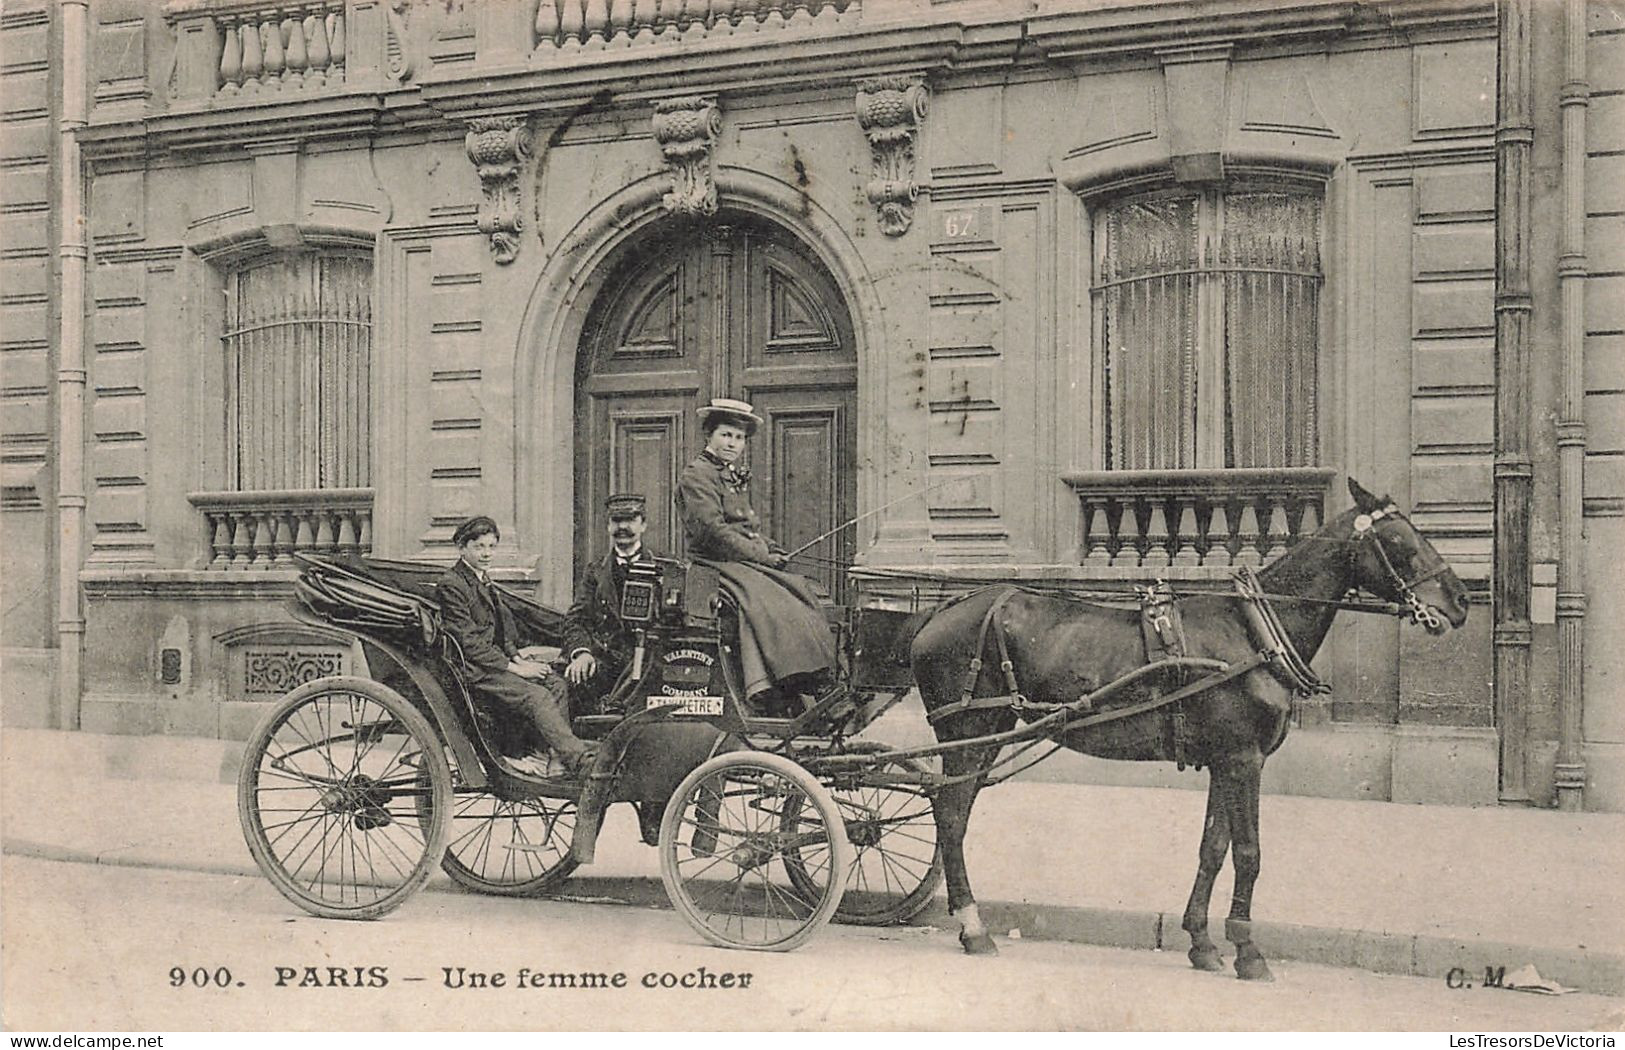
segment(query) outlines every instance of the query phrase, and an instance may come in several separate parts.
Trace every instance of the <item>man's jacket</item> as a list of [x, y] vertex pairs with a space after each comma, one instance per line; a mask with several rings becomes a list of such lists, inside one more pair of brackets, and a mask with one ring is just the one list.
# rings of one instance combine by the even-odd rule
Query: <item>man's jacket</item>
[[467, 672], [477, 678], [504, 672], [519, 647], [519, 634], [511, 613], [497, 599], [489, 584], [482, 583], [476, 571], [460, 559], [437, 580], [436, 595], [441, 608], [442, 628], [460, 647]]
[[[615, 553], [611, 551], [591, 564], [581, 578], [565, 620], [563, 656], [568, 660], [581, 650], [589, 651], [598, 661], [619, 667], [630, 659], [635, 643], [633, 636], [619, 618], [620, 588], [617, 579]], [[653, 565], [656, 556], [644, 545], [632, 560], [637, 564]]]

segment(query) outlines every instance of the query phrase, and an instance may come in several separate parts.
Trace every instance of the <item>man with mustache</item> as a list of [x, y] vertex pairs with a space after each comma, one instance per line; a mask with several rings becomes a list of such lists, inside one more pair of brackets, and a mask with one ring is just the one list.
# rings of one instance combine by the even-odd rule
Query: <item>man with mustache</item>
[[564, 674], [575, 695], [578, 709], [594, 707], [611, 691], [630, 660], [636, 640], [620, 619], [621, 592], [632, 564], [654, 564], [656, 556], [642, 544], [647, 526], [645, 496], [635, 493], [612, 494], [606, 501], [607, 530], [612, 545], [610, 551], [587, 567], [565, 618], [564, 651], [569, 661]]

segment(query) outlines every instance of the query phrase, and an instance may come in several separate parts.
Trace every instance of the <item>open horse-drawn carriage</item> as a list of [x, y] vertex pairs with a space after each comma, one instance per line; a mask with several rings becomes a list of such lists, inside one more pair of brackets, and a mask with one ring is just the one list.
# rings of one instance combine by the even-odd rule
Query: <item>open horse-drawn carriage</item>
[[[597, 710], [573, 718], [577, 735], [598, 742], [594, 759], [577, 777], [540, 780], [517, 771], [504, 755], [524, 752], [523, 731], [473, 700], [434, 601], [438, 567], [379, 559], [305, 559], [293, 612], [301, 619], [353, 633], [364, 653], [368, 675], [316, 679], [293, 690], [265, 717], [252, 738], [238, 784], [244, 834], [259, 866], [285, 896], [320, 917], [374, 918], [391, 911], [422, 886], [438, 863], [454, 881], [477, 891], [516, 896], [546, 894], [592, 858], [606, 808], [619, 801], [636, 805], [645, 842], [659, 847], [662, 875], [674, 906], [704, 937], [728, 947], [793, 949], [831, 918], [876, 925], [910, 919], [929, 903], [942, 878], [924, 766], [890, 760], [856, 735], [908, 688], [907, 673], [889, 658], [872, 658], [857, 637], [881, 647], [899, 616], [841, 609], [830, 625], [843, 642], [838, 680], [797, 718], [760, 718], [743, 703], [731, 647], [718, 638], [723, 599], [714, 567], [663, 560], [627, 581], [621, 613], [640, 643], [632, 664]], [[496, 589], [531, 644], [558, 645], [563, 618], [510, 590]], [[859, 765], [825, 770], [827, 758], [864, 755]]]
[[[723, 622], [724, 600], [714, 567], [668, 561], [626, 583], [621, 613], [640, 642], [605, 711], [576, 718], [577, 734], [600, 740], [593, 762], [577, 780], [530, 780], [506, 765], [504, 729], [489, 722], [458, 677], [433, 605], [434, 567], [382, 560], [307, 561], [298, 589], [302, 616], [353, 632], [365, 653], [370, 677], [320, 678], [297, 688], [266, 716], [251, 742], [239, 784], [240, 815], [253, 856], [283, 894], [318, 916], [372, 918], [388, 912], [421, 887], [437, 862], [460, 884], [499, 894], [545, 893], [592, 857], [606, 806], [622, 800], [637, 805], [645, 841], [659, 846], [662, 877], [675, 908], [704, 938], [727, 947], [796, 948], [833, 916], [870, 925], [907, 920], [926, 907], [943, 877], [966, 951], [992, 953], [967, 877], [962, 845], [974, 800], [994, 770], [1041, 741], [1111, 759], [1172, 761], [1209, 768], [1210, 790], [1195, 882], [1184, 915], [1193, 966], [1221, 968], [1207, 925], [1211, 889], [1228, 854], [1236, 874], [1226, 931], [1239, 977], [1267, 980], [1270, 970], [1250, 934], [1252, 888], [1259, 869], [1258, 810], [1261, 764], [1285, 738], [1293, 695], [1321, 688], [1308, 665], [1341, 608], [1401, 616], [1437, 634], [1466, 620], [1466, 588], [1398, 508], [1349, 481], [1354, 504], [1257, 572], [1241, 570], [1232, 588], [1147, 588], [1137, 602], [997, 584], [912, 615], [869, 609], [835, 609], [842, 656], [836, 683], [796, 718], [759, 718], [745, 704]], [[917, 683], [938, 744], [897, 750], [858, 737], [875, 716]], [[517, 596], [502, 592], [533, 641], [557, 643], [561, 617]], [[1202, 557], [1225, 565], [1236, 552], [1216, 543]]]

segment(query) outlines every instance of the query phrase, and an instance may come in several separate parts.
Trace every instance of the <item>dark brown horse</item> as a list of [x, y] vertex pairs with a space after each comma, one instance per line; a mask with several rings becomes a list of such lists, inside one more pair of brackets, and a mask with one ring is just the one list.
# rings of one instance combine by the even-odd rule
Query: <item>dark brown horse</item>
[[[1270, 606], [1263, 610], [1238, 594], [1202, 593], [1178, 599], [1187, 667], [1144, 675], [1101, 699], [1093, 712], [1059, 713], [1052, 704], [1075, 701], [1147, 665], [1141, 611], [1004, 587], [987, 587], [931, 615], [909, 648], [913, 672], [941, 743], [999, 734], [1041, 716], [1050, 700], [1051, 739], [1084, 754], [1124, 760], [1180, 760], [1209, 768], [1210, 784], [1198, 870], [1181, 925], [1191, 935], [1190, 961], [1201, 970], [1221, 970], [1223, 961], [1208, 933], [1209, 897], [1228, 851], [1233, 858], [1234, 888], [1225, 937], [1236, 947], [1235, 970], [1244, 979], [1271, 979], [1267, 963], [1250, 936], [1251, 897], [1260, 862], [1258, 818], [1261, 765], [1283, 739], [1294, 687], [1314, 683], [1312, 674], [1292, 678], [1289, 652], [1276, 665], [1258, 662], [1260, 650], [1270, 646], [1268, 619], [1301, 658], [1300, 672], [1319, 648], [1343, 599], [1352, 587], [1378, 596], [1437, 635], [1467, 619], [1465, 588], [1432, 547], [1386, 497], [1378, 500], [1351, 479], [1348, 488], [1356, 504], [1257, 573]], [[961, 919], [960, 943], [972, 955], [997, 952], [980, 920], [965, 867], [963, 842], [972, 806], [1001, 748], [998, 742], [945, 753], [943, 772], [950, 782], [933, 799], [952, 913]], [[1219, 681], [1174, 703], [1155, 707], [1157, 699], [1205, 677]], [[1140, 712], [1104, 721], [1100, 716], [1145, 704]], [[1033, 705], [1020, 712], [1008, 699], [1014, 693]]]

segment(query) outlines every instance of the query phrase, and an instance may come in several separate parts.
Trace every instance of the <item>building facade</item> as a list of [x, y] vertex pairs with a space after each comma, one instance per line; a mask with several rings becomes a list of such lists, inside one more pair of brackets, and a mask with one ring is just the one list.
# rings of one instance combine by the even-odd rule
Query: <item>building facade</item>
[[[768, 420], [753, 447], [754, 499], [786, 547], [816, 540], [818, 586], [839, 602], [917, 601], [920, 588], [865, 569], [921, 569], [956, 580], [1040, 579], [1096, 588], [1223, 579], [1236, 565], [1266, 560], [1347, 504], [1345, 477], [1392, 494], [1476, 594], [1466, 628], [1436, 640], [1386, 619], [1344, 616], [1316, 664], [1335, 692], [1300, 707], [1296, 732], [1265, 774], [1274, 790], [1403, 801], [1625, 807], [1625, 729], [1619, 557], [1625, 501], [1625, 5], [1599, 0], [1419, 0], [1252, 2], [1034, 0], [260, 0], [9, 3], [0, 21], [4, 551], [4, 717], [7, 724], [239, 738], [290, 684], [355, 666], [345, 640], [297, 626], [285, 612], [298, 550], [451, 561], [450, 531], [473, 512], [502, 522], [502, 574], [553, 606], [567, 603], [573, 573], [603, 540], [596, 509], [612, 489], [647, 492], [655, 545], [681, 550], [669, 500], [677, 469], [699, 448], [694, 409], [714, 395], [749, 398]], [[1104, 780], [1164, 775], [1101, 764]]]

